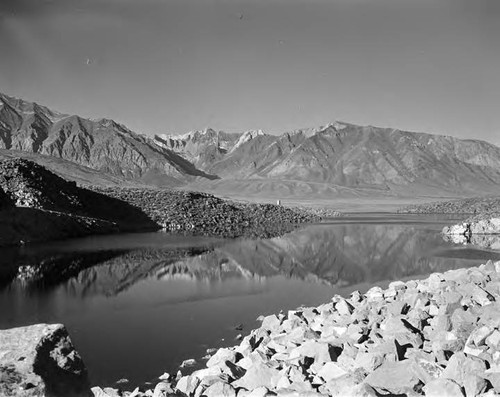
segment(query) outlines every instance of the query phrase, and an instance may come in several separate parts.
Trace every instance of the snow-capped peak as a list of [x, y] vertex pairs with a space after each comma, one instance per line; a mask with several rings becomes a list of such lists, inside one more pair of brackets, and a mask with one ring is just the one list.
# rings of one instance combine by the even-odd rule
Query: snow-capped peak
[[265, 135], [263, 131], [259, 129], [260, 130], [252, 130], [244, 132], [233, 147], [232, 150], [234, 150], [245, 143], [259, 136]]

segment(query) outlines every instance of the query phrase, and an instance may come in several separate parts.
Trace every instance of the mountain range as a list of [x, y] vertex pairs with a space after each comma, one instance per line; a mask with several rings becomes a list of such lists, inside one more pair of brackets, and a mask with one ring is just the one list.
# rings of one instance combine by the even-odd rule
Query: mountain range
[[10, 151], [30, 153], [46, 166], [48, 156], [73, 163], [67, 167], [59, 165], [54, 171], [73, 179], [70, 170], [78, 166], [96, 171], [104, 177], [92, 176], [89, 170], [86, 181], [80, 177], [78, 181], [91, 184], [94, 178], [101, 184], [133, 183], [230, 193], [264, 195], [270, 197], [330, 197], [335, 194], [400, 195], [462, 196], [500, 192], [500, 148], [487, 142], [475, 140], [461, 140], [453, 137], [350, 124], [338, 121], [322, 127], [296, 130], [277, 135], [267, 134], [260, 130], [237, 133], [229, 133], [208, 129], [177, 135], [162, 134], [151, 137], [133, 132], [125, 126], [109, 119], [93, 120], [74, 115], [63, 114], [38, 104], [0, 94], [0, 150], [0, 156], [9, 156]]

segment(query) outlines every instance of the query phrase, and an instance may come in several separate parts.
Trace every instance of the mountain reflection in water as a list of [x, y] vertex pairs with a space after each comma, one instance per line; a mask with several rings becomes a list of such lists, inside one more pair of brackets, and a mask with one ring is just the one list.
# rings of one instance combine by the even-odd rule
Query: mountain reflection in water
[[25, 325], [37, 322], [61, 322], [66, 324], [75, 343], [87, 364], [94, 384], [109, 385], [123, 377], [130, 379], [133, 386], [167, 371], [174, 371], [183, 359], [202, 356], [207, 347], [234, 344], [234, 324], [243, 323], [246, 331], [255, 326], [255, 318], [260, 315], [294, 308], [302, 304], [316, 305], [326, 301], [335, 293], [347, 295], [355, 289], [365, 290], [375, 283], [383, 285], [392, 280], [423, 277], [430, 273], [480, 264], [488, 259], [499, 260], [499, 253], [458, 246], [441, 238], [440, 230], [446, 222], [443, 218], [407, 217], [394, 218], [393, 217], [339, 218], [323, 224], [311, 225], [281, 237], [267, 240], [221, 240], [175, 236], [159, 233], [96, 237], [52, 245], [34, 246], [0, 251], [0, 257], [10, 262], [1, 266], [0, 303], [2, 310], [0, 328]]

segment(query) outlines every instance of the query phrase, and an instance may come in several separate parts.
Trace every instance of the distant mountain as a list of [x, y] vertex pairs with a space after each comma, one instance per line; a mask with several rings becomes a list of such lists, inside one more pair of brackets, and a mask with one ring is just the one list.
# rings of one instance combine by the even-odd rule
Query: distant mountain
[[179, 185], [198, 177], [212, 177], [197, 169], [191, 163], [173, 151], [159, 146], [151, 139], [133, 132], [123, 125], [109, 119], [90, 120], [74, 115], [67, 115], [56, 112], [38, 104], [10, 97], [0, 93], [0, 149], [6, 149], [38, 153], [62, 158], [87, 167], [122, 177], [159, 185]]
[[182, 135], [177, 136], [171, 135], [155, 135], [154, 139], [156, 144], [164, 148], [174, 151], [197, 166], [206, 167], [215, 162], [222, 159], [229, 149], [233, 147], [240, 137], [240, 134], [231, 134], [221, 131], [216, 131], [209, 128], [201, 131], [195, 131]]
[[350, 124], [338, 122], [316, 130], [299, 130], [279, 136], [261, 134], [236, 147], [230, 149], [225, 156], [202, 169], [206, 172], [216, 174], [222, 178], [292, 180], [321, 183], [351, 187], [377, 187], [389, 190], [398, 187], [417, 185], [443, 188], [451, 191], [463, 189], [469, 191], [491, 185], [498, 191], [500, 184], [500, 148], [483, 141], [461, 140], [447, 136], [442, 136], [373, 127], [362, 127]]
[[195, 131], [182, 135], [156, 135], [151, 138], [132, 132], [128, 128], [109, 119], [91, 120], [59, 113], [37, 104], [13, 98], [0, 94], [0, 148], [54, 156], [127, 180], [159, 186], [184, 186], [188, 189], [202, 190], [242, 197], [250, 196], [328, 198], [340, 195], [401, 195], [411, 197], [418, 196], [462, 196], [482, 194], [498, 194], [500, 190], [500, 148], [487, 142], [368, 126], [364, 127], [338, 121], [321, 127], [291, 131], [278, 136], [267, 134], [260, 130], [237, 133], [227, 133], [210, 129]]

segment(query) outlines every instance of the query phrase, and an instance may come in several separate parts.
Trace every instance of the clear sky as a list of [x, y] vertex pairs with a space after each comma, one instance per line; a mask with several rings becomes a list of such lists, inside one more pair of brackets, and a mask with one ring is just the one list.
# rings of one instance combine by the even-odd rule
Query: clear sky
[[500, 0], [140, 0], [0, 0], [0, 92], [41, 103], [60, 111], [92, 118], [110, 117], [141, 133], [180, 133], [207, 127], [234, 132], [257, 128], [275, 134], [296, 128], [318, 126], [334, 120], [481, 139], [500, 144]]

